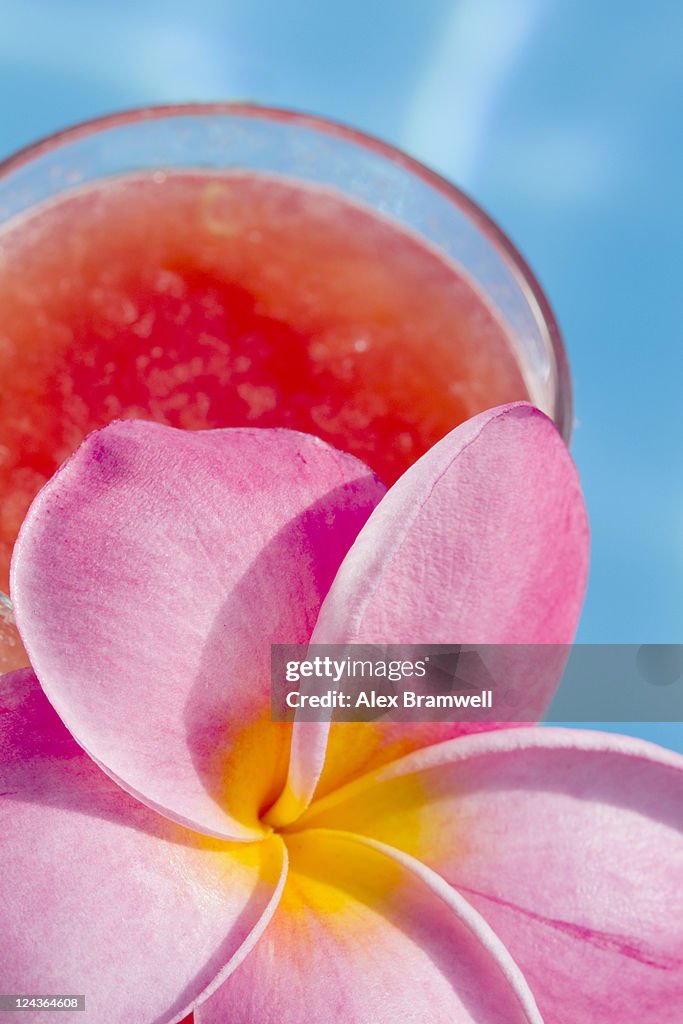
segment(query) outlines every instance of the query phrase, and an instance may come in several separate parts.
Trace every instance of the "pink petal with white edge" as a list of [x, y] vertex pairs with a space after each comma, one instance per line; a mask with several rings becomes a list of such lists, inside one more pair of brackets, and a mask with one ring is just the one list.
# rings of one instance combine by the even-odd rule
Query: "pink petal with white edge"
[[350, 829], [403, 849], [436, 870], [480, 911], [520, 964], [547, 1024], [679, 1024], [683, 999], [683, 757], [638, 740], [578, 730], [526, 728], [468, 736], [418, 751], [357, 781], [310, 808], [298, 826]]
[[291, 727], [270, 721], [270, 644], [307, 642], [322, 600], [348, 548], [384, 490], [364, 465], [312, 437], [285, 430], [225, 430], [186, 432], [142, 421], [118, 422], [90, 436], [35, 499], [15, 548], [11, 584], [16, 619], [34, 668], [51, 702], [76, 739], [125, 789], [178, 822], [216, 836], [248, 840], [264, 833], [259, 817], [281, 791], [286, 775]]
[[[515, 696], [514, 716], [517, 721], [538, 721], [548, 704], [560, 677], [567, 653], [562, 646], [572, 642], [586, 586], [589, 550], [587, 517], [577, 473], [565, 444], [549, 418], [528, 403], [517, 403], [484, 412], [456, 428], [408, 470], [374, 511], [344, 561], [323, 604], [312, 638], [313, 643], [378, 643], [548, 645], [544, 654], [510, 646], [488, 654], [495, 664], [494, 678], [505, 679]], [[478, 728], [465, 723], [409, 723], [358, 726], [349, 745], [348, 726], [333, 726], [330, 752], [318, 790], [319, 796], [356, 775], [416, 749]]]
[[[154, 813], [115, 785], [75, 743], [46, 699], [31, 670], [5, 675], [0, 681], [0, 872], [3, 896], [0, 905], [0, 992], [85, 994], [86, 1013], [59, 1011], [60, 1021], [162, 1024], [177, 1021], [238, 966], [258, 939], [277, 904], [286, 872], [286, 850], [278, 837], [256, 844], [230, 843], [202, 837]], [[54, 1020], [54, 1012], [31, 1012], [30, 1021], [40, 1024]], [[17, 1013], [0, 1011], [0, 1021], [15, 1021]]]
[[505, 948], [478, 913], [434, 873], [396, 851], [336, 832], [309, 832], [288, 838], [291, 869], [281, 903], [265, 934], [242, 966], [195, 1013], [197, 1024], [328, 1024], [337, 1020], [346, 1024], [523, 1024], [543, 1024], [527, 984]]
[[491, 409], [469, 420], [438, 443], [396, 482], [360, 533], [336, 577], [322, 607], [311, 642], [321, 643], [410, 643], [567, 644], [573, 638], [584, 594], [588, 557], [588, 534], [586, 514], [576, 470], [566, 447], [552, 422], [542, 412], [525, 402]]

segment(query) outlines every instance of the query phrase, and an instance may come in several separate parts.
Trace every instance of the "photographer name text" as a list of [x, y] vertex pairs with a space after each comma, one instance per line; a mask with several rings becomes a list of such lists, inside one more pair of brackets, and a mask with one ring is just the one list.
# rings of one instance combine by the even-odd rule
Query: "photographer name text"
[[292, 709], [308, 708], [313, 709], [414, 709], [418, 708], [431, 709], [465, 709], [469, 708], [488, 709], [493, 708], [493, 693], [490, 689], [474, 694], [422, 694], [408, 690], [398, 694], [388, 694], [371, 689], [350, 694], [341, 690], [328, 690], [322, 693], [308, 694], [290, 690], [286, 697], [287, 706]]

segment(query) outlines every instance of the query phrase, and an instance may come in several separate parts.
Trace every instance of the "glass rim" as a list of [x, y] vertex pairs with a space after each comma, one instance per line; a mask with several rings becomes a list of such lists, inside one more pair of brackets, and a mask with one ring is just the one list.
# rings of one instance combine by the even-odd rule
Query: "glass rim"
[[275, 107], [249, 101], [211, 101], [137, 106], [90, 118], [51, 133], [19, 149], [0, 161], [0, 180], [39, 156], [60, 146], [111, 128], [147, 120], [161, 120], [169, 118], [220, 115], [276, 121], [298, 125], [354, 143], [402, 167], [437, 191], [464, 212], [506, 261], [533, 311], [536, 319], [547, 336], [555, 363], [557, 377], [554, 416], [556, 426], [568, 445], [571, 437], [573, 422], [573, 401], [571, 377], [566, 351], [557, 319], [539, 280], [518, 248], [493, 218], [469, 194], [440, 174], [396, 146], [361, 130], [325, 116], [288, 108]]

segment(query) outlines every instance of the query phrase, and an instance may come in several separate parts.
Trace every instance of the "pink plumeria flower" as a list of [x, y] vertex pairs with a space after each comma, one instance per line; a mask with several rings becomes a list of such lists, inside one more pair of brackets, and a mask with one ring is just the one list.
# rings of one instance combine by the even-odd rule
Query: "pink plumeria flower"
[[[120, 422], [90, 436], [36, 499], [17, 543], [12, 570], [13, 607], [33, 668], [5, 675], [0, 688], [0, 875], [2, 879], [0, 992], [86, 993], [86, 1011], [61, 1016], [78, 1024], [158, 1024], [180, 1021], [190, 1010], [199, 1024], [679, 1024], [683, 1005], [683, 759], [645, 743], [586, 732], [528, 727], [472, 731], [453, 723], [383, 724], [272, 723], [269, 702], [270, 643], [569, 643], [573, 637], [584, 589], [588, 543], [584, 507], [574, 467], [550, 420], [522, 402], [477, 416], [436, 445], [386, 494], [366, 466], [311, 437], [279, 429], [182, 432], [144, 422]], [[527, 705], [536, 715], [550, 694], [532, 680]]]

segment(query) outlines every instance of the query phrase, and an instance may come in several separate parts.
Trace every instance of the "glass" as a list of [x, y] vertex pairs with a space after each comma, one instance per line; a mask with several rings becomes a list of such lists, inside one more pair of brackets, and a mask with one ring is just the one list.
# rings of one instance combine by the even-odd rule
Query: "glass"
[[549, 305], [535, 277], [515, 247], [491, 219], [463, 192], [399, 150], [350, 128], [309, 115], [248, 104], [199, 104], [148, 108], [119, 113], [78, 125], [38, 142], [0, 163], [0, 224], [74, 188], [137, 171], [157, 169], [266, 172], [332, 188], [404, 226], [442, 254], [482, 293], [506, 332], [532, 401], [552, 417], [565, 439], [569, 440], [572, 419], [569, 371], [559, 330]]
[[481, 208], [459, 189], [398, 149], [353, 129], [314, 116], [248, 104], [225, 103], [152, 107], [110, 115], [61, 131], [17, 153], [0, 164], [0, 223], [66, 190], [105, 178], [145, 169], [244, 169], [275, 173], [334, 188], [402, 224], [446, 255], [484, 294], [507, 331], [533, 402], [552, 418], [568, 442], [572, 423], [571, 385], [566, 357], [556, 319], [537, 280], [511, 241]]

